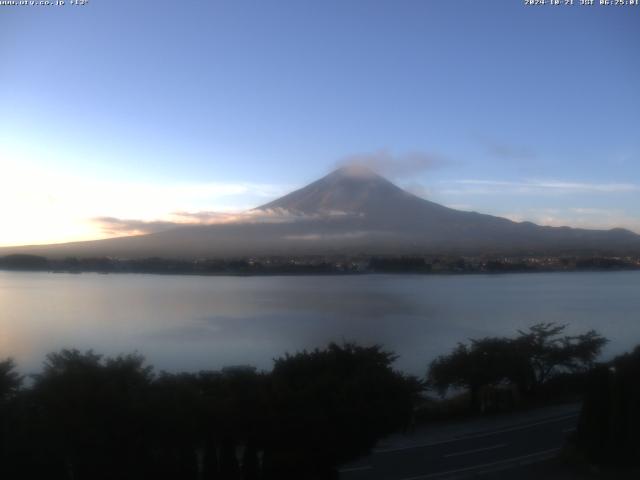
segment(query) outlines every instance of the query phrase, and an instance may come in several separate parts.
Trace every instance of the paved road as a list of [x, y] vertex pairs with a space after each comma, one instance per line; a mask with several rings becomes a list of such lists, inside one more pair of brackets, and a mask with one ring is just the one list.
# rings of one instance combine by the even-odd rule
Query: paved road
[[470, 435], [459, 439], [379, 449], [360, 461], [345, 467], [340, 471], [340, 478], [344, 480], [425, 480], [453, 477], [462, 477], [466, 474], [505, 468], [552, 457], [562, 447], [568, 434], [576, 428], [577, 412], [558, 417], [502, 428], [498, 430]]

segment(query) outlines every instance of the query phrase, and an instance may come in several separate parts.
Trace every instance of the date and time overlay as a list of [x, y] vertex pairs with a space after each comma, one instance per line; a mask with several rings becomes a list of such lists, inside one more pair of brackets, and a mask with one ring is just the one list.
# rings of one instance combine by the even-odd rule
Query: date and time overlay
[[640, 6], [640, 0], [523, 0], [522, 3], [526, 6], [563, 6], [567, 7], [576, 6], [590, 7], [603, 6], [603, 7], [610, 6]]
[[[535, 7], [547, 6], [564, 7], [606, 7], [610, 6], [615, 7], [640, 7], [640, 0], [520, 0], [524, 6]], [[58, 7], [85, 6], [89, 5], [92, 0], [0, 0], [0, 7], [7, 6], [40, 7]]]

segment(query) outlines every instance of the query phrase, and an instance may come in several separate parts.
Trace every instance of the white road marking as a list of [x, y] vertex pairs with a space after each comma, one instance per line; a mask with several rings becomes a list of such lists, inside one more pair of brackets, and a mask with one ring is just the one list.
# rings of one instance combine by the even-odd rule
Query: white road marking
[[507, 465], [514, 462], [519, 462], [539, 456], [545, 456], [556, 453], [561, 449], [555, 448], [530, 454], [494, 462], [453, 470], [405, 478], [400, 480], [426, 480], [466, 472], [494, 467], [498, 467], [502, 465]]
[[444, 455], [445, 458], [452, 457], [460, 456], [481, 452], [505, 447], [509, 444], [499, 444], [497, 445], [490, 446], [488, 447], [484, 447], [476, 449], [459, 452]]
[[541, 425], [563, 421], [576, 417], [580, 414], [577, 413], [533, 423], [520, 425], [506, 428], [490, 432], [477, 434], [473, 434], [447, 440], [411, 445], [400, 447], [395, 447], [384, 449], [374, 449], [372, 453], [375, 454], [383, 454], [406, 450], [422, 448], [456, 442], [466, 440], [486, 437], [519, 430], [525, 430], [529, 428]]

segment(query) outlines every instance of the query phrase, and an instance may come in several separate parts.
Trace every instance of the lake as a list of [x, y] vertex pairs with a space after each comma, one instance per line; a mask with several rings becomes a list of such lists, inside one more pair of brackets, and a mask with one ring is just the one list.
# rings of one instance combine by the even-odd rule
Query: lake
[[433, 357], [449, 351], [459, 341], [493, 335], [510, 335], [539, 321], [568, 323], [571, 334], [594, 328], [610, 339], [603, 358], [628, 350], [640, 342], [640, 272], [599, 272], [484, 275], [394, 275], [233, 277], [217, 276], [171, 276], [132, 274], [62, 274], [0, 271], [0, 358], [13, 355], [23, 372], [37, 371], [46, 353], [64, 347], [93, 350], [110, 355], [138, 351], [159, 369], [176, 370], [218, 369], [229, 365], [250, 364], [265, 369], [271, 368], [273, 358], [289, 352], [323, 346], [330, 341], [354, 340], [363, 344], [379, 343], [401, 355], [395, 366], [409, 373], [423, 374]]

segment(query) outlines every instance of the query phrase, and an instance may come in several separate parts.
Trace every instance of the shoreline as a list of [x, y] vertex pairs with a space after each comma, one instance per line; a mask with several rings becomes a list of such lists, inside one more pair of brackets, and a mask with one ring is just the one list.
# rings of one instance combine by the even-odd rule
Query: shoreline
[[640, 267], [633, 268], [569, 269], [546, 269], [499, 271], [431, 271], [427, 272], [411, 271], [362, 271], [288, 272], [277, 271], [247, 272], [232, 271], [216, 272], [185, 272], [130, 270], [111, 270], [107, 271], [97, 270], [63, 270], [41, 269], [20, 269], [0, 267], [0, 272], [19, 273], [43, 273], [76, 275], [85, 274], [116, 275], [120, 274], [127, 275], [187, 276], [210, 277], [324, 277], [335, 276], [339, 277], [352, 276], [377, 276], [381, 275], [394, 276], [408, 275], [415, 276], [500, 276], [512, 274], [520, 275], [525, 274], [568, 273], [609, 273], [636, 272], [640, 271]]

